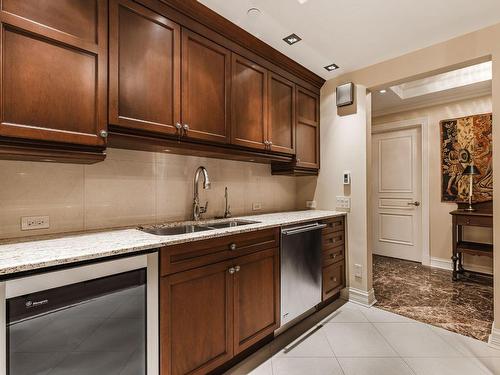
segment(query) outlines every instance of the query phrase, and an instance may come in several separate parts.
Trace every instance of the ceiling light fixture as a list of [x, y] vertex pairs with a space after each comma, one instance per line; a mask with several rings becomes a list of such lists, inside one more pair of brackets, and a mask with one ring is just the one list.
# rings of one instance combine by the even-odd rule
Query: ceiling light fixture
[[287, 43], [287, 44], [292, 45], [297, 43], [301, 41], [302, 39], [297, 35], [293, 33], [292, 34], [282, 39]]
[[260, 9], [254, 7], [247, 9], [247, 16], [251, 17], [252, 18], [257, 18], [261, 13]]
[[335, 64], [332, 63], [332, 64], [326, 66], [323, 68], [330, 72], [334, 71], [340, 68], [339, 67], [339, 66]]
[[385, 89], [383, 89], [379, 91], [382, 95], [383, 94], [387, 93], [387, 90]]

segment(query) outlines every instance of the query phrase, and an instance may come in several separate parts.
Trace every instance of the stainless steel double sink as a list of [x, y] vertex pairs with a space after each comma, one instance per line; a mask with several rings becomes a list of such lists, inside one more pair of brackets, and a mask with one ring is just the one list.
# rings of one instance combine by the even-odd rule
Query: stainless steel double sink
[[139, 229], [147, 233], [155, 235], [164, 236], [168, 236], [207, 231], [218, 229], [228, 228], [241, 226], [246, 225], [260, 223], [256, 221], [242, 220], [230, 220], [232, 221], [216, 222], [208, 222], [196, 224], [182, 224], [169, 226], [147, 227], [140, 227]]

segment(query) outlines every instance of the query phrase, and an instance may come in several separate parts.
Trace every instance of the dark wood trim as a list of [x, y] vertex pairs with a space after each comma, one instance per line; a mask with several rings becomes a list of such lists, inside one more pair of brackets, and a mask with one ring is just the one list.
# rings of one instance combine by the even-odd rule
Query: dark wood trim
[[292, 159], [291, 155], [271, 153], [229, 144], [220, 144], [216, 145], [200, 141], [184, 138], [180, 140], [173, 137], [161, 136], [137, 132], [129, 132], [125, 133], [122, 129], [110, 126], [109, 146], [117, 148], [146, 151], [208, 157], [213, 158], [235, 160], [268, 164], [274, 161], [284, 163], [290, 162]]
[[282, 163], [272, 162], [272, 167], [271, 169], [272, 175], [276, 175], [307, 176], [317, 176], [319, 173], [319, 169], [315, 168], [302, 167], [297, 165], [296, 160], [292, 161], [294, 162], [288, 163]]
[[26, 161], [49, 162], [85, 164], [92, 164], [103, 161], [106, 156], [104, 148], [82, 147], [67, 145], [63, 145], [54, 142], [32, 141], [2, 137], [0, 140], [0, 160], [19, 160]]

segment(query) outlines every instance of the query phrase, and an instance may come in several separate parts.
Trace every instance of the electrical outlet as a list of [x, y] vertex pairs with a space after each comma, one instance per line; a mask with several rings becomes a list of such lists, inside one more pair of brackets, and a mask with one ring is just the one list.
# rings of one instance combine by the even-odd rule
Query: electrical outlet
[[336, 199], [336, 204], [337, 208], [348, 210], [350, 210], [351, 206], [351, 198], [343, 196], [337, 196]]
[[358, 278], [362, 278], [363, 266], [359, 264], [355, 264], [354, 267], [354, 276]]
[[314, 209], [318, 206], [317, 205], [316, 201], [306, 201], [306, 208]]
[[25, 231], [30, 230], [43, 229], [47, 229], [50, 227], [49, 216], [34, 216], [32, 217], [21, 217], [21, 230]]
[[258, 202], [254, 202], [252, 205], [252, 209], [253, 211], [257, 211], [262, 210], [262, 203]]

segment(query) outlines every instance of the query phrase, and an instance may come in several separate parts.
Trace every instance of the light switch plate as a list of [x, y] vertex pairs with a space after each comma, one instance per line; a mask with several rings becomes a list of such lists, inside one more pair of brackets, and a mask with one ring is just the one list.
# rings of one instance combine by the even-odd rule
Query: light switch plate
[[43, 229], [48, 229], [50, 226], [49, 216], [34, 216], [32, 217], [21, 217], [21, 230], [26, 231], [30, 230]]
[[346, 210], [350, 210], [351, 208], [351, 198], [343, 196], [337, 196], [336, 199], [336, 207], [340, 209]]

